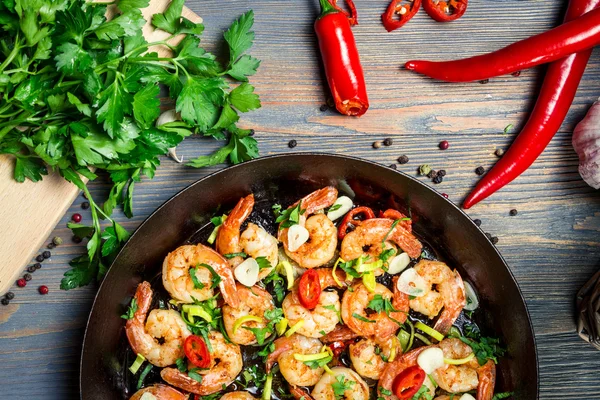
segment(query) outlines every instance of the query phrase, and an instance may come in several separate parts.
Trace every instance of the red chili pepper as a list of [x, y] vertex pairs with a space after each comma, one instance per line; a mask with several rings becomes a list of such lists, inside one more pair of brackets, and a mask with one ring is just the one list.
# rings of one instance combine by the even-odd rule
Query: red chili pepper
[[388, 209], [385, 211], [380, 211], [379, 216], [381, 218], [386, 218], [396, 220], [400, 220], [399, 225], [401, 226], [409, 232], [412, 232], [412, 224], [410, 219], [405, 219], [408, 217], [399, 211], [394, 209]]
[[358, 25], [357, 16], [357, 12], [356, 7], [353, 1], [354, 0], [346, 0], [346, 4], [350, 10], [350, 14], [337, 5], [337, 0], [328, 0], [331, 5], [338, 11], [343, 13], [347, 17], [350, 24], [352, 26]]
[[438, 22], [448, 22], [453, 21], [461, 17], [466, 11], [468, 3], [468, 0], [451, 0], [447, 2], [446, 1], [430, 0], [425, 0], [423, 4], [423, 8], [431, 18]]
[[[592, 52], [591, 48], [555, 62], [549, 65], [537, 102], [526, 124], [509, 149], [496, 164], [479, 182], [463, 203], [463, 207], [467, 209], [489, 196], [522, 174], [539, 156], [559, 129], [566, 116], [575, 96], [580, 81]], [[565, 21], [570, 21], [586, 13], [600, 5], [600, 0], [571, 0], [565, 16]]]
[[303, 307], [310, 310], [314, 309], [317, 305], [319, 301], [320, 295], [322, 290], [321, 287], [318, 272], [312, 269], [309, 269], [302, 275], [299, 281], [298, 292], [300, 302]]
[[184, 342], [184, 351], [186, 356], [191, 363], [200, 368], [207, 368], [210, 366], [211, 360], [210, 354], [206, 344], [202, 338], [198, 336], [194, 335], [189, 335]]
[[393, 382], [392, 389], [394, 393], [398, 398], [400, 400], [406, 400], [411, 399], [416, 394], [423, 384], [426, 377], [425, 371], [416, 365], [407, 368], [397, 375]]
[[419, 60], [406, 62], [405, 67], [433, 78], [453, 82], [459, 82], [483, 80], [502, 75], [509, 74], [538, 65], [554, 61], [575, 53], [589, 49], [600, 44], [600, 9], [596, 9], [572, 21], [568, 22], [548, 31], [510, 45], [504, 48], [491, 53], [459, 60], [441, 62], [425, 61]]
[[362, 116], [367, 110], [369, 105], [363, 72], [354, 38], [349, 21], [344, 12], [337, 9], [327, 0], [320, 0], [322, 12], [314, 26], [318, 39], [326, 75], [337, 110], [344, 115], [355, 116]]
[[382, 14], [382, 21], [385, 28], [388, 32], [390, 32], [399, 28], [406, 24], [409, 20], [413, 18], [420, 8], [421, 0], [413, 0], [415, 1], [407, 0], [392, 0], [388, 6], [384, 14]]
[[341, 240], [347, 235], [347, 230], [351, 224], [354, 228], [358, 223], [359, 221], [354, 219], [361, 214], [363, 215], [363, 220], [375, 218], [375, 215], [371, 208], [363, 206], [352, 209], [348, 212], [343, 219], [338, 228], [338, 239]]

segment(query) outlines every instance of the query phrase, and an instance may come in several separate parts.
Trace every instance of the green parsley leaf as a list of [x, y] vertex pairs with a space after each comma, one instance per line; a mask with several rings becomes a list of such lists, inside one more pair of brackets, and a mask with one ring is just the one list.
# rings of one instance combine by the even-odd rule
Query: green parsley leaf
[[345, 392], [351, 390], [356, 383], [357, 382], [344, 378], [346, 377], [342, 374], [335, 376], [335, 382], [331, 386], [334, 392], [334, 397], [335, 395], [336, 400], [340, 400], [345, 397]]
[[231, 91], [229, 98], [233, 106], [242, 112], [246, 112], [260, 108], [261, 104], [258, 95], [254, 94], [254, 87], [247, 83], [243, 83]]
[[355, 313], [353, 313], [352, 316], [360, 321], [368, 323], [376, 323], [376, 321], [375, 320], [371, 320], [367, 318], [362, 316], [362, 315]]
[[299, 223], [299, 218], [306, 210], [301, 208], [301, 201], [299, 201], [297, 205], [289, 208], [280, 213], [275, 222], [280, 223], [282, 228], [288, 228], [291, 226]]
[[254, 39], [254, 33], [250, 30], [254, 22], [254, 14], [252, 9], [244, 14], [230, 26], [230, 28], [224, 33], [224, 37], [229, 46], [230, 58], [229, 64], [231, 65], [247, 50], [251, 47]]
[[255, 259], [259, 266], [259, 270], [261, 270], [267, 268], [271, 268], [272, 266], [268, 259], [265, 257], [261, 257], [258, 257]]
[[121, 318], [128, 320], [130, 320], [134, 318], [134, 314], [138, 309], [137, 301], [134, 297], [131, 301], [125, 314], [121, 315]]
[[149, 128], [154, 125], [154, 123], [160, 114], [160, 101], [158, 97], [160, 90], [157, 85], [147, 85], [133, 96], [133, 111], [135, 119], [139, 126], [143, 128]]
[[211, 289], [215, 288], [220, 284], [222, 280], [220, 276], [216, 272], [213, 268], [213, 267], [209, 265], [204, 263], [200, 263], [199, 266], [206, 268], [210, 271], [212, 276], [212, 280]]
[[42, 176], [48, 174], [47, 168], [41, 160], [32, 157], [22, 156], [17, 155], [16, 160], [14, 171], [14, 177], [17, 182], [24, 182], [26, 178], [34, 182], [42, 181]]
[[420, 389], [415, 394], [412, 398], [412, 400], [433, 400], [433, 396], [430, 392], [429, 388], [425, 385], [422, 385]]
[[187, 364], [185, 360], [185, 357], [181, 357], [176, 360], [176, 365], [179, 371], [184, 373], [187, 372]]
[[248, 55], [244, 55], [235, 62], [233, 64], [227, 73], [233, 78], [239, 81], [246, 82], [248, 81], [248, 76], [255, 75], [260, 65], [260, 60]]
[[240, 253], [232, 253], [224, 254], [223, 256], [227, 259], [231, 259], [237, 257], [241, 257], [245, 258], [248, 256], [247, 254], [243, 252], [238, 252]]
[[174, 34], [178, 31], [180, 19], [182, 14], [183, 6], [186, 0], [173, 0], [167, 8], [163, 14], [154, 14], [152, 17], [152, 23], [156, 28], [161, 29], [172, 34]]
[[188, 271], [189, 274], [191, 278], [195, 289], [203, 289], [205, 286], [205, 284], [199, 281], [199, 280], [196, 275], [197, 268], [190, 268]]
[[511, 392], [500, 392], [502, 393], [497, 393], [493, 396], [492, 400], [499, 400], [511, 397], [515, 393]]

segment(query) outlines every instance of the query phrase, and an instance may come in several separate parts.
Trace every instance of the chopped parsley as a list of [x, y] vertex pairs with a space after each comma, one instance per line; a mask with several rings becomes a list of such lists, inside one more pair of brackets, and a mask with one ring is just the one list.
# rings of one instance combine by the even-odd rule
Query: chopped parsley
[[134, 318], [134, 313], [138, 310], [137, 299], [133, 298], [125, 314], [121, 315], [121, 318], [128, 320], [130, 320]]
[[498, 338], [485, 337], [481, 337], [478, 341], [473, 340], [463, 336], [460, 336], [459, 339], [468, 345], [472, 348], [478, 361], [480, 365], [484, 365], [488, 360], [492, 360], [496, 365], [498, 362], [497, 358], [502, 356], [506, 353], [506, 349], [505, 349], [499, 345], [500, 341]]
[[384, 388], [382, 387], [380, 387], [379, 390], [381, 394], [386, 396], [390, 396], [392, 395], [392, 391]]
[[199, 280], [196, 275], [197, 268], [190, 268], [188, 271], [193, 283], [195, 289], [203, 289], [205, 286], [205, 284], [199, 281]]
[[337, 204], [333, 204], [326, 212], [326, 213], [336, 211], [342, 207], [342, 204], [338, 203]]
[[344, 398], [344, 394], [347, 390], [351, 390], [356, 383], [355, 381], [346, 379], [344, 375], [340, 374], [335, 377], [335, 382], [331, 386], [334, 392], [336, 400], [340, 400]]
[[433, 396], [430, 392], [429, 388], [427, 386], [423, 385], [422, 385], [420, 389], [418, 391], [412, 398], [412, 400], [433, 400]]
[[396, 250], [392, 248], [389, 248], [382, 251], [379, 256], [379, 259], [383, 261], [384, 264], [387, 264], [389, 259], [395, 255], [396, 254]]
[[363, 322], [370, 323], [376, 323], [376, 321], [375, 320], [371, 320], [367, 318], [362, 316], [362, 315], [355, 313], [353, 313], [352, 316], [353, 317]]
[[497, 393], [493, 396], [492, 400], [499, 400], [508, 398], [512, 396], [513, 396], [513, 392], [503, 392], [501, 393]]
[[259, 267], [259, 271], [260, 270], [268, 268], [271, 268], [272, 266], [268, 259], [266, 257], [262, 256], [260, 257], [258, 257], [255, 259]]
[[204, 263], [201, 263], [197, 266], [201, 266], [209, 270], [211, 274], [212, 278], [211, 290], [215, 288], [220, 284], [222, 280], [220, 276], [216, 272], [213, 268], [213, 267], [209, 265]]
[[281, 215], [281, 211], [282, 207], [280, 204], [275, 204], [271, 207], [273, 212], [275, 216], [275, 217], [279, 217]]
[[255, 335], [258, 345], [263, 345], [268, 334], [275, 332], [275, 326], [283, 317], [283, 312], [281, 308], [275, 308], [273, 309], [269, 309], [264, 311], [264, 316], [267, 322], [266, 326], [262, 328], [254, 327], [250, 327], [244, 326], [243, 328], [250, 331]]
[[228, 259], [230, 259], [240, 256], [238, 257], [246, 258], [247, 256], [247, 254], [243, 252], [240, 252], [236, 253], [232, 253], [224, 254], [223, 256]]
[[262, 280], [263, 284], [267, 285], [271, 284], [272, 290], [275, 294], [276, 300], [276, 304], [280, 305], [284, 298], [286, 294], [286, 288], [287, 286], [285, 282], [283, 277], [277, 273], [274, 268], [269, 275]]
[[220, 226], [223, 222], [223, 217], [221, 216], [214, 216], [216, 217], [212, 217], [210, 221], [216, 227]]
[[281, 228], [288, 228], [294, 225], [299, 223], [299, 218], [306, 210], [301, 208], [302, 201], [299, 201], [297, 205], [289, 208], [280, 213], [276, 220], [276, 223], [281, 223]]
[[333, 357], [330, 355], [319, 360], [305, 361], [303, 363], [312, 369], [316, 369], [321, 368], [328, 364], [328, 363], [332, 361]]
[[187, 364], [185, 361], [185, 357], [181, 357], [176, 360], [176, 364], [177, 368], [180, 372], [186, 372], [187, 370]]

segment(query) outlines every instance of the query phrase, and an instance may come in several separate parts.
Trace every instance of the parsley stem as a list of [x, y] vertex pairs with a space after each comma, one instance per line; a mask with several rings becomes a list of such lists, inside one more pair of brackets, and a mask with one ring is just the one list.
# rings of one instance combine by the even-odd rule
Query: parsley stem
[[7, 66], [10, 65], [19, 52], [21, 48], [19, 44], [19, 36], [20, 32], [17, 32], [17, 34], [15, 38], [15, 45], [13, 49], [6, 59], [1, 65], [0, 63], [0, 73], [2, 73]]

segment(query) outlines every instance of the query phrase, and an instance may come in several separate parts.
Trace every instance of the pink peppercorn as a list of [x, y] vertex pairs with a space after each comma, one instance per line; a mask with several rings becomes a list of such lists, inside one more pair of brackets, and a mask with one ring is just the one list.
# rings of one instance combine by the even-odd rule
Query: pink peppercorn
[[82, 218], [81, 214], [77, 213], [75, 214], [73, 214], [72, 218], [73, 222], [77, 223], [81, 222]]
[[21, 287], [25, 287], [27, 283], [25, 279], [21, 278], [22, 279], [18, 279], [16, 283], [17, 283], [17, 286]]
[[449, 148], [449, 142], [445, 140], [444, 140], [439, 143], [439, 147], [441, 150], [445, 150]]
[[448, 194], [444, 193], [442, 193], [442, 196], [445, 198], [449, 198]]
[[49, 290], [47, 286], [43, 285], [39, 287], [38, 290], [41, 295], [45, 295], [48, 294]]

